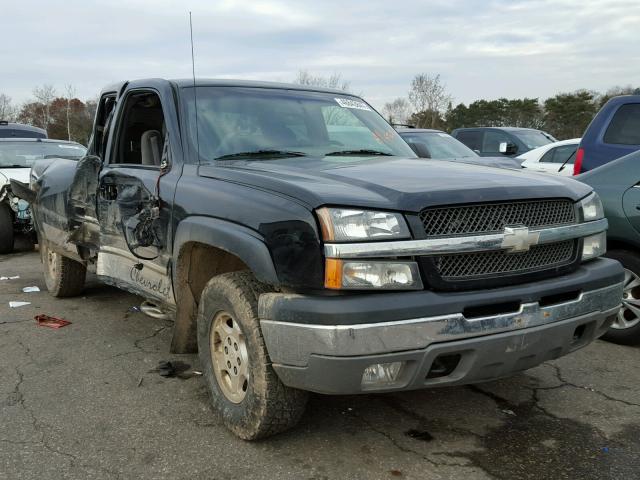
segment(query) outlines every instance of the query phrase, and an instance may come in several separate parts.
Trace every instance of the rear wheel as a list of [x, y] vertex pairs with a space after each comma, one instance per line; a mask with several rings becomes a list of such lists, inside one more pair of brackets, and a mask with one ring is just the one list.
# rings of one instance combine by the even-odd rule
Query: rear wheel
[[217, 276], [209, 281], [202, 293], [198, 316], [198, 349], [204, 375], [209, 387], [214, 408], [219, 412], [225, 425], [238, 436], [246, 440], [253, 440], [276, 434], [292, 427], [298, 422], [304, 412], [308, 393], [284, 386], [273, 370], [261, 332], [257, 312], [259, 294], [268, 291], [267, 287], [256, 280], [250, 272], [234, 272]]
[[622, 303], [623, 305], [615, 320], [607, 332], [602, 338], [611, 342], [628, 345], [633, 345], [640, 344], [640, 257], [634, 253], [624, 250], [613, 250], [606, 253], [608, 257], [618, 260], [622, 264], [625, 269], [625, 276]]
[[9, 207], [3, 202], [0, 206], [0, 254], [5, 254], [13, 252], [14, 240], [13, 217]]
[[56, 297], [70, 297], [78, 295], [83, 291], [86, 277], [86, 269], [85, 265], [62, 255], [49, 249], [46, 244], [41, 244], [40, 247], [43, 265], [45, 281], [47, 288], [52, 295]]

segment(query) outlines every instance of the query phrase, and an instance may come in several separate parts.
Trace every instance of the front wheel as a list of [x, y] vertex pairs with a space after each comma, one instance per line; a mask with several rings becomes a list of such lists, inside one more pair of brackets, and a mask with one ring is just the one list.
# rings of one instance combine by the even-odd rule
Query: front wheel
[[86, 274], [86, 269], [85, 265], [62, 255], [49, 249], [45, 243], [41, 243], [40, 248], [43, 265], [45, 282], [48, 290], [54, 297], [70, 297], [79, 295], [84, 289]]
[[637, 254], [624, 250], [612, 250], [607, 253], [607, 257], [617, 260], [622, 264], [625, 270], [625, 277], [623, 290], [622, 307], [618, 313], [616, 319], [606, 333], [602, 338], [615, 343], [627, 345], [633, 345], [640, 344], [640, 258]]
[[257, 312], [259, 294], [268, 291], [266, 286], [257, 281], [250, 272], [242, 271], [219, 275], [210, 280], [202, 292], [198, 315], [198, 349], [204, 375], [209, 387], [213, 406], [221, 416], [225, 425], [239, 437], [246, 440], [253, 440], [277, 434], [294, 426], [300, 419], [305, 409], [308, 393], [284, 386], [273, 370], [261, 332]]
[[14, 245], [14, 240], [13, 217], [9, 207], [3, 202], [0, 206], [0, 254], [12, 253]]

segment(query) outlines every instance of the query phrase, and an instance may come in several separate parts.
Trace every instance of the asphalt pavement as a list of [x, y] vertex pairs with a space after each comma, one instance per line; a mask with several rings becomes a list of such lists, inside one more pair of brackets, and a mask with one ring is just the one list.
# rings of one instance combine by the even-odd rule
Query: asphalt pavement
[[[16, 276], [20, 279], [0, 280], [0, 479], [451, 479], [640, 479], [640, 348], [620, 346], [599, 341], [571, 355], [504, 380], [474, 386], [427, 390], [397, 394], [332, 397], [313, 395], [306, 414], [296, 430], [252, 444], [238, 439], [227, 431], [210, 408], [208, 394], [202, 378], [188, 374], [199, 369], [197, 356], [169, 354], [172, 323], [148, 317], [130, 309], [142, 303], [140, 298], [103, 285], [91, 276], [82, 298], [54, 299], [46, 292], [37, 251], [0, 256], [0, 277]], [[170, 360], [190, 365], [183, 378], [164, 378], [157, 373], [158, 362]], [[72, 324], [60, 329], [40, 328], [33, 319], [39, 313], [68, 319]], [[30, 301], [30, 305], [9, 309], [9, 301]], [[22, 287], [37, 286], [43, 291], [24, 294]]]

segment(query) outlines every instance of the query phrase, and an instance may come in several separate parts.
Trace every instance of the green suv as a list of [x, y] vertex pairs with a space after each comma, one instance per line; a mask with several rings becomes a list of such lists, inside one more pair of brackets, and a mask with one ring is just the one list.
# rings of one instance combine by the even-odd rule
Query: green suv
[[635, 152], [580, 175], [575, 178], [593, 187], [600, 197], [603, 203], [605, 215], [609, 223], [607, 235], [607, 256], [621, 262], [625, 269], [625, 279], [623, 297], [623, 306], [616, 319], [603, 338], [616, 343], [631, 345], [640, 344], [640, 152]]

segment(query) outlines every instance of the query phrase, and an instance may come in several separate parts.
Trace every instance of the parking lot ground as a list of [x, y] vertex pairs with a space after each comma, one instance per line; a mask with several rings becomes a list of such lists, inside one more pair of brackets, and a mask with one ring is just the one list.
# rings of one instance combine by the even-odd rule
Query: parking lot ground
[[[333, 397], [314, 395], [298, 428], [273, 438], [253, 443], [241, 441], [227, 431], [211, 410], [203, 378], [163, 378], [154, 370], [160, 360], [179, 360], [198, 370], [197, 356], [169, 354], [171, 323], [128, 311], [142, 299], [102, 285], [90, 276], [85, 295], [71, 299], [54, 299], [46, 292], [37, 251], [0, 256], [0, 276], [20, 275], [20, 279], [0, 281], [0, 479], [389, 479], [492, 479], [629, 479], [640, 478], [640, 348], [620, 346], [599, 341], [572, 355], [500, 381], [468, 387], [427, 390], [398, 394]], [[41, 313], [62, 317], [74, 323], [58, 330], [38, 327], [32, 317]], [[9, 309], [11, 300], [30, 301], [31, 305]], [[42, 293], [22, 293], [23, 286], [40, 286]]]

